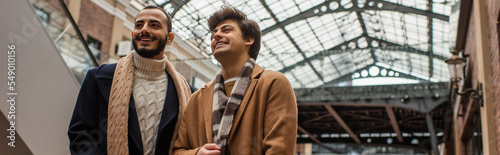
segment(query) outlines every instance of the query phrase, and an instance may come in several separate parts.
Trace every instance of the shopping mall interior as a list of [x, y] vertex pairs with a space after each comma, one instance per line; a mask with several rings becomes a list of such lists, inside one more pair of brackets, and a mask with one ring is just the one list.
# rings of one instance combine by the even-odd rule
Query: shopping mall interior
[[5, 79], [0, 92], [4, 100], [0, 105], [0, 143], [0, 154], [70, 154], [67, 132], [69, 123], [81, 84], [88, 70], [103, 64], [115, 63], [133, 49], [131, 32], [134, 28], [135, 15], [145, 6], [154, 5], [161, 7], [172, 16], [172, 29], [176, 37], [171, 45], [166, 46], [165, 53], [168, 59], [194, 89], [198, 89], [214, 79], [222, 67], [213, 56], [210, 49], [211, 35], [207, 23], [208, 16], [225, 5], [240, 9], [259, 25], [262, 36], [260, 52], [256, 63], [266, 69], [283, 73], [291, 83], [295, 93], [298, 109], [297, 144], [295, 150], [296, 155], [377, 154], [402, 154], [489, 155], [500, 154], [500, 57], [499, 52], [500, 0], [250, 0], [70, 0], [10, 0], [0, 7], [2, 26], [0, 30], [0, 40], [3, 49], [1, 77]]

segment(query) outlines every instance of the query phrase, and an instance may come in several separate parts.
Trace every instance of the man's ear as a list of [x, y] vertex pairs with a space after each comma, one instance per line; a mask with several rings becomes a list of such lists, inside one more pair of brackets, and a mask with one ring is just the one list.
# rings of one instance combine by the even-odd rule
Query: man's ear
[[173, 42], [175, 35], [173, 32], [169, 32], [167, 36], [167, 42], [165, 42], [169, 45]]
[[250, 39], [246, 39], [245, 44], [246, 45], [250, 46], [254, 43], [255, 39], [253, 38], [248, 38]]

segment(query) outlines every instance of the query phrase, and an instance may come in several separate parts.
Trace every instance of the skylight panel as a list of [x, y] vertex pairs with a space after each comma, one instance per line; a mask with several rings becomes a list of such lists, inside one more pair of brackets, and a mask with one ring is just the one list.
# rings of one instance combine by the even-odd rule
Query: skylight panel
[[448, 68], [446, 63], [444, 63], [444, 61], [434, 58], [433, 61], [433, 78], [435, 78], [439, 80], [440, 81], [449, 81], [450, 76], [449, 78]]
[[296, 0], [296, 1], [298, 5], [300, 10], [303, 11], [308, 10], [313, 7], [323, 3], [325, 2], [320, 1], [302, 0]]
[[291, 83], [293, 88], [300, 88], [304, 85], [299, 81], [297, 81], [297, 80], [293, 74], [292, 72], [288, 72], [284, 73], [284, 74], [290, 82]]
[[259, 4], [252, 7], [253, 12], [247, 14], [248, 18], [255, 21], [259, 24], [260, 29], [263, 30], [269, 27], [274, 25], [276, 23], [271, 17], [269, 13]]
[[333, 20], [333, 15], [329, 14], [319, 17], [315, 17], [308, 19], [309, 23], [315, 23], [313, 24], [312, 24], [313, 30], [318, 37], [320, 42], [322, 42], [326, 49], [329, 49], [343, 42], [344, 42], [343, 36], [342, 36], [340, 31], [336, 25]]
[[256, 59], [256, 63], [257, 63], [262, 66], [271, 66], [271, 64], [269, 60], [271, 57], [270, 55], [265, 55], [259, 54], [257, 61]]
[[153, 1], [157, 4], [161, 4], [166, 2], [166, 0], [155, 0]]
[[367, 48], [368, 47], [368, 43], [364, 37], [359, 39], [358, 38], [357, 44], [358, 42], [358, 47], [361, 48]]
[[261, 45], [265, 45], [264, 44], [268, 46], [269, 47], [269, 51], [276, 52], [278, 51], [273, 51], [273, 49], [271, 49], [279, 44], [279, 42], [278, 42], [274, 39], [262, 39], [262, 41]]
[[433, 46], [433, 50], [435, 55], [439, 55], [445, 57], [450, 57], [448, 56], [444, 56], [448, 53], [450, 53], [450, 48], [451, 46], [449, 44], [445, 43], [441, 44], [434, 44]]
[[[293, 72], [298, 80], [299, 80], [308, 87], [312, 87], [318, 85], [317, 81], [321, 82], [317, 75], [312, 68], [308, 65], [303, 65], [305, 66], [298, 66], [292, 70], [290, 71]], [[319, 84], [321, 84], [320, 82]]]
[[347, 65], [338, 65], [338, 68], [341, 75], [342, 76], [349, 74], [353, 72], [357, 69], [357, 67], [351, 64]]
[[233, 6], [239, 8], [244, 12], [248, 14], [250, 14], [246, 12], [250, 11], [247, 6], [248, 6], [247, 3], [249, 2], [243, 1], [224, 1], [224, 3], [226, 3], [228, 5]]
[[[428, 27], [430, 22], [427, 16], [409, 13], [404, 13], [388, 10], [363, 10], [360, 18], [355, 11], [346, 11], [324, 14], [320, 16], [315, 16], [300, 20], [288, 25], [283, 25], [290, 36], [291, 40], [283, 33], [283, 29], [278, 28], [263, 35], [261, 51], [258, 62], [267, 69], [280, 70], [287, 66], [292, 65], [305, 59], [298, 51], [292, 42], [293, 40], [306, 57], [310, 57], [326, 50], [334, 49], [343, 49], [335, 52], [344, 52], [344, 54], [334, 54], [324, 58], [312, 59], [313, 66], [323, 77], [327, 81], [335, 80], [335, 78], [341, 77], [339, 72], [345, 74], [378, 61], [390, 64], [397, 65], [399, 69], [412, 69], [412, 74], [429, 75], [428, 54], [420, 55], [416, 53], [414, 57], [407, 52], [394, 50], [409, 50], [413, 48], [420, 50], [418, 53], [425, 52], [432, 50], [433, 54], [445, 57], [450, 57], [450, 34], [448, 21], [443, 21], [437, 18], [431, 19], [432, 29]], [[206, 20], [210, 14], [219, 9], [221, 5], [226, 4], [236, 7], [246, 13], [249, 18], [256, 21], [263, 31], [277, 23], [264, 7], [260, 1], [253, 0], [247, 1], [231, 1], [201, 0], [199, 1], [192, 1], [182, 6], [173, 19], [173, 28], [177, 35], [202, 51], [210, 54], [210, 35], [207, 28]], [[280, 22], [326, 2], [325, 1], [293, 0], [295, 1], [266, 0], [265, 3], [277, 17]], [[428, 10], [428, 1], [414, 0], [385, 0], [381, 3], [391, 3], [421, 10]], [[449, 0], [432, 0], [432, 13], [448, 15], [451, 9]], [[360, 7], [354, 5], [353, 0], [327, 1], [325, 9], [334, 10], [340, 8]], [[447, 67], [442, 61], [442, 66], [434, 64], [433, 79], [446, 79]], [[309, 87], [322, 84], [320, 79], [307, 82], [300, 80], [293, 86]], [[382, 5], [377, 1], [371, 1], [365, 0], [357, 3], [367, 3], [363, 6], [387, 7]], [[364, 48], [374, 47], [377, 60], [373, 60], [370, 51]], [[169, 13], [174, 9], [169, 0], [165, 8]], [[371, 38], [381, 39], [374, 44], [367, 41]], [[446, 72], [438, 74], [437, 67], [443, 67]], [[368, 38], [363, 36], [362, 23], [365, 27]], [[301, 67], [312, 69], [307, 62]], [[433, 45], [429, 46], [429, 37], [432, 37]], [[385, 50], [390, 54], [382, 54], [378, 51]], [[412, 48], [397, 46], [406, 44]], [[360, 48], [364, 50], [352, 50], [352, 48]], [[167, 2], [164, 0], [155, 0], [159, 2]], [[428, 36], [431, 29], [432, 36]], [[297, 78], [293, 74], [290, 78]], [[342, 44], [344, 48], [337, 47]], [[410, 63], [408, 57], [412, 58]]]
[[277, 1], [279, 2], [271, 3], [273, 4], [267, 3], [271, 9], [274, 14], [275, 14], [279, 21], [282, 21], [289, 18], [290, 17], [299, 13], [301, 13], [295, 5], [295, 2], [287, 2]]
[[276, 56], [274, 56], [270, 54], [259, 54], [257, 61], [258, 64], [266, 68], [267, 69], [277, 71], [281, 70], [283, 67], [283, 65], [281, 65], [280, 60], [277, 59]]
[[[301, 12], [297, 6], [296, 6], [295, 2], [291, 3], [293, 2], [285, 2], [281, 1], [280, 3], [282, 3], [286, 9], [285, 11], [287, 16], [285, 19], [287, 19], [300, 13]], [[282, 20], [284, 20], [283, 18]]]
[[[336, 73], [334, 69], [335, 68], [327, 68], [324, 70], [327, 70], [323, 73], [325, 73], [323, 76], [325, 83], [329, 82], [330, 81], [334, 80], [339, 77], [340, 77], [339, 74]], [[328, 71], [330, 72], [325, 72]]]
[[411, 59], [408, 60], [411, 62], [413, 71], [422, 75], [428, 75], [428, 70], [429, 60], [427, 56], [426, 55], [422, 55], [413, 53], [410, 53], [409, 55]]
[[369, 51], [371, 50], [353, 50], [351, 54], [353, 58], [353, 63], [357, 64], [358, 68], [361, 68], [358, 66], [362, 66], [369, 65], [366, 62], [371, 59], [371, 53]]

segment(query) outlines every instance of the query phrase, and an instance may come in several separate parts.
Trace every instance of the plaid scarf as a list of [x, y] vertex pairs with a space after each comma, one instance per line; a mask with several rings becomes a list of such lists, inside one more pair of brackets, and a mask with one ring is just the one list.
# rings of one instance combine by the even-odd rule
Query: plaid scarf
[[245, 64], [237, 78], [237, 80], [231, 93], [228, 99], [225, 93], [224, 80], [220, 71], [216, 76], [214, 89], [213, 108], [212, 112], [213, 134], [213, 140], [221, 149], [221, 155], [229, 154], [229, 150], [226, 150], [227, 146], [227, 142], [230, 130], [232, 126], [233, 119], [237, 109], [238, 108], [249, 85], [251, 80], [251, 75], [255, 62], [254, 58], [250, 58]]

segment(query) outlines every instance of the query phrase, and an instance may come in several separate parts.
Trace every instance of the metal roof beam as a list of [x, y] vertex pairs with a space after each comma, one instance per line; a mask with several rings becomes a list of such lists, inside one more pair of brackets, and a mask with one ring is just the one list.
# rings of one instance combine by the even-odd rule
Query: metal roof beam
[[[428, 18], [428, 35], [427, 33], [428, 39], [428, 54], [429, 72], [429, 77], [432, 77], [433, 75], [433, 68], [434, 70], [433, 61], [433, 56], [434, 58], [433, 49], [433, 23], [432, 18]], [[432, 12], [433, 8], [432, 4], [432, 0], [428, 0], [428, 4], [427, 7], [430, 12]]]
[[403, 142], [403, 139], [401, 131], [393, 110], [392, 107], [388, 106], [386, 106], [386, 111], [388, 115], [392, 126], [397, 135], [397, 138], [399, 142]]
[[[342, 47], [342, 46], [346, 46], [351, 42], [356, 42], [363, 37], [365, 38], [368, 44], [368, 48], [379, 49], [393, 48], [394, 47], [401, 48], [403, 52], [404, 51], [411, 53], [414, 53], [424, 55], [429, 55], [429, 52], [423, 51], [407, 45], [402, 45], [388, 41], [372, 37], [365, 34], [362, 34], [364, 35], [352, 39], [336, 46], [326, 51], [339, 51], [340, 49], [340, 52], [333, 52], [333, 54], [340, 53], [341, 53]], [[445, 61], [443, 60], [449, 59], [445, 57], [433, 54], [433, 57]], [[373, 47], [371, 44], [372, 41], [376, 41], [379, 43], [379, 47]], [[357, 46], [356, 49], [362, 49]]]
[[332, 116], [329, 114], [324, 114], [326, 115], [319, 116], [315, 118], [311, 119], [308, 120], [303, 122], [302, 124], [306, 124], [316, 121], [323, 119], [325, 117]]
[[[431, 59], [429, 60], [432, 61], [434, 57], [435, 58], [436, 58], [443, 61], [447, 59], [446, 57], [427, 52], [408, 46], [402, 46], [394, 43], [379, 39], [370, 37], [366, 35], [362, 35], [362, 36], [357, 37], [345, 42], [325, 51], [323, 51], [319, 52], [312, 56], [308, 58], [291, 65], [283, 68], [279, 71], [283, 73], [284, 73], [289, 71], [293, 69], [298, 66], [302, 66], [306, 64], [306, 63], [319, 58], [323, 58], [330, 55], [342, 53], [351, 50], [359, 50], [363, 49], [358, 47], [355, 49], [342, 49], [342, 46], [347, 46], [351, 42], [356, 42], [361, 38], [365, 38], [369, 45], [370, 46], [364, 49], [377, 49], [378, 49], [394, 51], [402, 51], [410, 53], [414, 53], [424, 55], [432, 55]], [[380, 43], [381, 44], [386, 44], [386, 46], [384, 47], [371, 47], [371, 43], [372, 41], [376, 41]], [[376, 56], [374, 60], [376, 61]], [[392, 47], [396, 47], [397, 48], [392, 48]]]
[[361, 133], [368, 132], [375, 129], [384, 128], [390, 125], [388, 124], [383, 124], [381, 125], [373, 126], [366, 128], [361, 129], [357, 131], [357, 133]]
[[370, 116], [362, 115], [358, 114], [348, 113], [347, 112], [343, 113], [341, 112], [342, 115], [345, 115], [353, 117], [358, 117], [362, 119], [373, 121], [374, 120], [384, 122], [390, 122], [387, 120], [382, 118]]
[[[333, 48], [328, 50], [320, 52], [308, 58], [309, 62], [311, 60], [319, 59], [317, 58], [323, 58], [325, 56], [330, 56], [328, 55], [336, 53], [334, 52], [329, 52], [333, 50]], [[284, 73], [289, 71], [293, 69], [298, 66], [302, 66], [306, 64], [307, 63], [306, 59], [303, 60], [289, 66], [285, 67], [278, 72], [280, 72]], [[350, 42], [345, 42], [342, 44], [338, 45], [338, 46], [342, 45], [346, 45]], [[360, 38], [362, 36], [352, 39], [355, 40], [356, 40]]]
[[[321, 10], [322, 7], [326, 7], [329, 8], [330, 3], [333, 3], [333, 1], [327, 1], [298, 14], [280, 22], [279, 20], [276, 20], [277, 24], [262, 30], [262, 35], [285, 26], [292, 23], [305, 19], [312, 17], [319, 16], [326, 14], [342, 12], [362, 12], [367, 10], [384, 11], [394, 11], [404, 13], [408, 13], [421, 15], [426, 16], [430, 18], [437, 19], [444, 21], [449, 21], [449, 16], [444, 15], [431, 12], [431, 11], [417, 9], [415, 8], [393, 3], [380, 0], [372, 0], [376, 5], [370, 6], [365, 4], [365, 7], [361, 8], [354, 4], [351, 8], [347, 9], [341, 5], [335, 10], [328, 9], [324, 12], [318, 11], [316, 10]], [[261, 0], [262, 4], [266, 7], [265, 2]], [[336, 0], [335, 3], [340, 3], [340, 0]], [[378, 7], [378, 3], [382, 5], [382, 7]]]
[[[362, 18], [361, 12], [357, 11], [359, 12], [356, 12], [356, 15], [363, 33], [362, 33], [364, 37], [368, 36], [368, 34], [363, 17]], [[370, 52], [372, 58], [375, 63], [377, 60], [377, 58], [375, 54], [375, 50], [371, 49]], [[352, 1], [352, 2], [354, 6], [358, 6], [358, 1]], [[372, 47], [373, 46], [369, 43], [371, 42], [366, 42], [368, 43], [368, 47]], [[356, 45], [358, 45], [357, 43]]]
[[[432, 110], [444, 102], [448, 100], [448, 89], [449, 83], [445, 82], [441, 82], [437, 83], [421, 83], [415, 84], [393, 85], [369, 86], [359, 86], [337, 87], [302, 88], [294, 89], [297, 98], [298, 106], [330, 105], [365, 106], [384, 107], [388, 105], [392, 107], [401, 107], [414, 110], [421, 112], [427, 112]], [[406, 95], [408, 97], [405, 101], [400, 99]]]
[[318, 144], [322, 144], [322, 142], [315, 137], [309, 132], [303, 128], [299, 125], [298, 126], [298, 130], [303, 133], [307, 135], [308, 135], [309, 138]]
[[[310, 59], [308, 58], [307, 57], [290, 35], [286, 29], [285, 30], [284, 25], [280, 27], [277, 27], [281, 29], [288, 39], [293, 45], [297, 50], [303, 57], [305, 61], [311, 68], [320, 80], [324, 82], [323, 77], [312, 64]], [[265, 2], [264, 0], [259, 0], [260, 2], [273, 19], [274, 21], [279, 22], [278, 18], [276, 16]], [[300, 82], [300, 79], [296, 79], [299, 80]], [[264, 35], [263, 33], [262, 35]]]
[[[368, 70], [373, 66], [388, 70], [389, 71], [387, 72], [392, 71], [399, 74], [399, 78], [415, 79], [424, 82], [429, 81], [429, 79], [424, 79], [419, 77], [404, 73], [393, 70], [389, 68], [384, 68], [386, 67], [379, 66], [374, 63], [361, 68], [360, 68], [352, 72], [353, 73], [360, 72], [364, 70]], [[342, 76], [330, 81], [325, 81], [325, 84], [323, 85], [329, 85], [336, 84], [340, 82], [349, 81], [353, 80], [352, 75], [353, 74], [346, 74]], [[375, 76], [378, 77], [392, 77], [390, 76]]]
[[167, 1], [162, 4], [158, 5], [162, 8], [164, 8], [168, 3], [169, 5], [169, 3], [173, 5], [174, 10], [170, 14], [173, 19], [175, 15], [185, 4], [186, 4], [191, 0], [169, 0], [171, 1]]
[[329, 105], [326, 105], [324, 106], [335, 119], [344, 129], [356, 143], [360, 144], [361, 142], [357, 134], [354, 133], [350, 128], [343, 120], [333, 108]]

